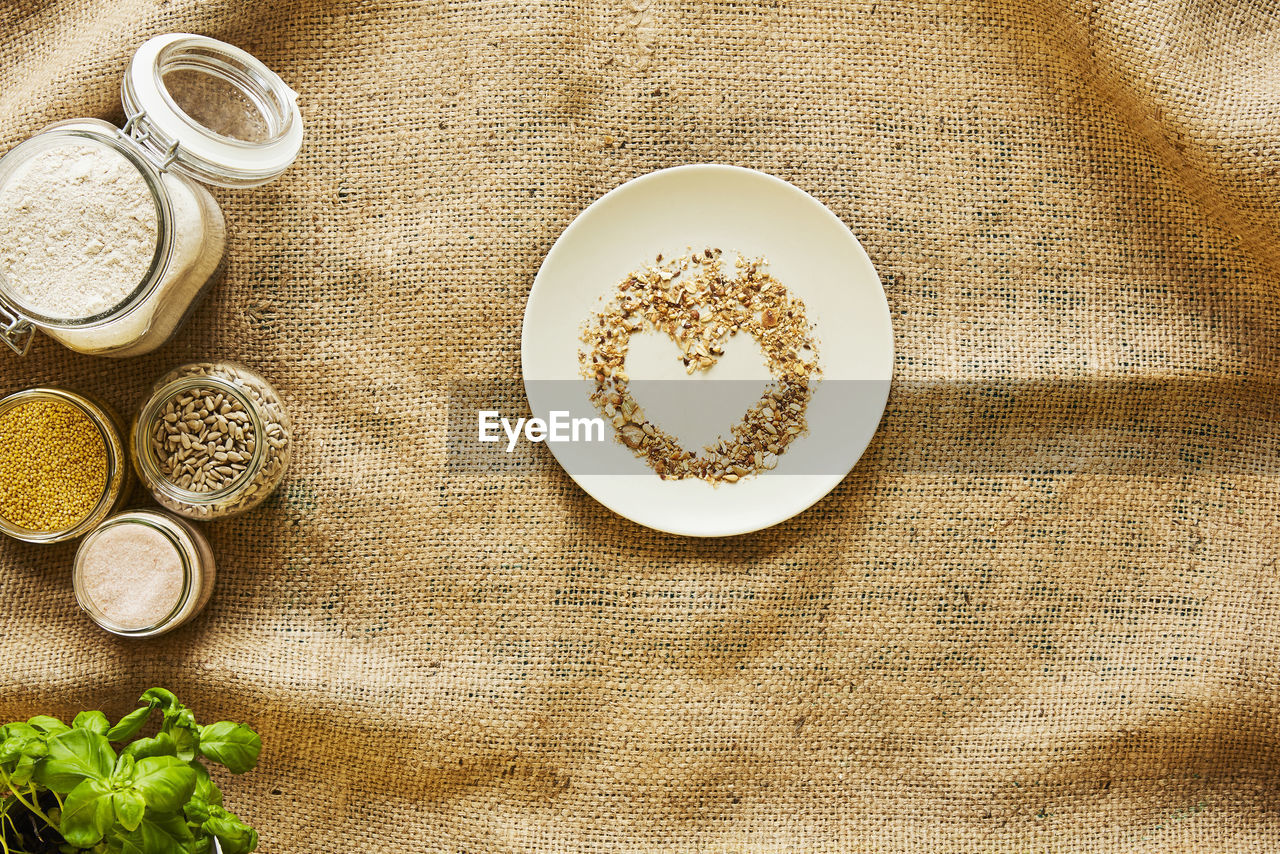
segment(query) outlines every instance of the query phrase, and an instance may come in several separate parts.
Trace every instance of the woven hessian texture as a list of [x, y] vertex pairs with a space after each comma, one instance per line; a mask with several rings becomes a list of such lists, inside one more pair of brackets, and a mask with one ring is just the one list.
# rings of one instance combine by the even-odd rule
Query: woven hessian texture
[[[299, 91], [309, 134], [296, 166], [259, 190], [216, 191], [232, 226], [228, 273], [178, 339], [152, 355], [120, 362], [75, 355], [42, 338], [29, 358], [0, 357], [0, 391], [53, 383], [97, 394], [131, 414], [151, 381], [171, 365], [208, 356], [243, 361], [277, 382], [297, 424], [294, 466], [282, 491], [257, 512], [206, 526], [221, 563], [216, 596], [201, 619], [157, 641], [124, 641], [101, 632], [76, 610], [68, 569], [75, 546], [0, 545], [0, 719], [102, 707], [117, 716], [149, 685], [171, 687], [204, 718], [250, 721], [267, 744], [258, 769], [224, 782], [228, 804], [261, 829], [263, 852], [712, 851], [739, 852], [1270, 852], [1280, 847], [1280, 597], [1276, 584], [1280, 350], [1280, 4], [1272, 0], [1075, 0], [736, 2], [343, 3], [69, 0], [0, 6], [0, 141], [6, 149], [53, 121], [84, 115], [119, 120], [119, 77], [138, 43], [166, 30], [204, 33], [254, 51]], [[723, 541], [694, 541], [645, 530], [595, 505], [540, 448], [525, 467], [483, 474], [445, 452], [450, 388], [517, 379], [522, 308], [543, 255], [580, 209], [622, 182], [660, 167], [715, 161], [767, 170], [816, 195], [853, 229], [881, 273], [896, 330], [895, 382], [879, 434], [853, 473], [811, 511], [769, 530]]]

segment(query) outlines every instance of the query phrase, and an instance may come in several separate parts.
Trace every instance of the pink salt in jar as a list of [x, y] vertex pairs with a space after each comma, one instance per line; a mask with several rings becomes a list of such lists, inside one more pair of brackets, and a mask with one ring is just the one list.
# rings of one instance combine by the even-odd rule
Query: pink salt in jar
[[205, 537], [190, 523], [159, 511], [137, 510], [112, 516], [85, 537], [76, 554], [73, 573], [74, 590], [80, 607], [103, 629], [124, 637], [148, 637], [165, 633], [191, 620], [206, 606], [216, 578], [213, 554]]

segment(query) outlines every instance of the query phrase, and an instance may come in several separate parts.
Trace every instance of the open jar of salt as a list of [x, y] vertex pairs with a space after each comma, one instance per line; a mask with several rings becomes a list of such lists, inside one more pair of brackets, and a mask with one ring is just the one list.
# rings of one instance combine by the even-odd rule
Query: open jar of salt
[[146, 637], [168, 632], [193, 618], [207, 605], [215, 581], [214, 555], [205, 537], [193, 525], [162, 512], [141, 510], [116, 514], [94, 529], [80, 544], [73, 566], [73, 587], [80, 607], [101, 627], [119, 636]]
[[270, 182], [292, 163], [301, 147], [302, 125], [294, 91], [255, 57], [233, 46], [201, 35], [169, 34], [146, 41], [135, 54], [122, 81], [125, 128], [92, 118], [75, 119], [50, 126], [0, 158], [0, 338], [20, 355], [28, 351], [35, 328], [74, 350], [122, 358], [152, 351], [171, 338], [221, 271], [227, 231], [221, 210], [205, 186], [248, 187]]

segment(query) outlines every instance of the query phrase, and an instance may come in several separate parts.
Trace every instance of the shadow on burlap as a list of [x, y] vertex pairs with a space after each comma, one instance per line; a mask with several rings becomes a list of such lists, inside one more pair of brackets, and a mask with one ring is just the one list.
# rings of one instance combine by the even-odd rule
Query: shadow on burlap
[[[129, 413], [155, 375], [186, 359], [243, 360], [279, 384], [297, 423], [295, 466], [282, 492], [257, 512], [207, 527], [220, 559], [218, 592], [202, 619], [160, 640], [130, 643], [104, 635], [75, 610], [67, 567], [74, 548], [0, 544], [0, 718], [102, 707], [118, 715], [149, 685], [172, 687], [204, 717], [251, 721], [268, 745], [257, 771], [225, 782], [228, 804], [261, 828], [264, 851], [1268, 851], [1280, 847], [1279, 601], [1275, 592], [1280, 154], [1280, 7], [1275, 3], [955, 2], [491, 4], [71, 2], [0, 8], [0, 140], [7, 148], [51, 121], [85, 114], [119, 119], [118, 79], [135, 45], [164, 30], [200, 31], [255, 51], [299, 91], [309, 136], [296, 167], [267, 188], [217, 192], [234, 228], [229, 272], [182, 336], [154, 355], [118, 363], [74, 355], [45, 339], [27, 360], [0, 359], [0, 392], [47, 382], [98, 393]], [[709, 160], [765, 169], [817, 195], [856, 232], [882, 274], [896, 329], [895, 384], [878, 438], [845, 483], [808, 513], [768, 531], [720, 542], [693, 542], [641, 529], [596, 506], [540, 449], [506, 472], [480, 472], [449, 457], [444, 440], [451, 386], [516, 378], [523, 301], [545, 251], [581, 207], [627, 179], [661, 167]]]

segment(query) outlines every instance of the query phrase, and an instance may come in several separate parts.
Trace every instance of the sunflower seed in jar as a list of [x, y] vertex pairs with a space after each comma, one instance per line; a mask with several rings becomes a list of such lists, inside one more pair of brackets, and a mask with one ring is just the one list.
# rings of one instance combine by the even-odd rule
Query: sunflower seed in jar
[[161, 505], [188, 518], [213, 519], [244, 512], [262, 502], [281, 483], [292, 453], [291, 422], [277, 392], [264, 378], [249, 369], [223, 362], [185, 365], [159, 379], [135, 426], [134, 454], [139, 475]]

